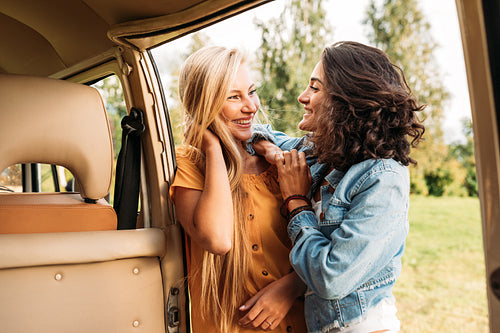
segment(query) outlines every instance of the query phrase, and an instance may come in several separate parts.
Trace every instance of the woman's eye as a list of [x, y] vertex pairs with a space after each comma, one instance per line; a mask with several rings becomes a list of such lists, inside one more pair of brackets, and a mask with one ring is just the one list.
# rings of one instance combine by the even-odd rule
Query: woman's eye
[[249, 91], [249, 95], [251, 96], [255, 94], [256, 94], [256, 89], [252, 89], [254, 90]]
[[232, 95], [234, 96], [230, 96], [226, 99], [234, 99], [232, 100], [237, 99], [240, 97], [237, 95]]

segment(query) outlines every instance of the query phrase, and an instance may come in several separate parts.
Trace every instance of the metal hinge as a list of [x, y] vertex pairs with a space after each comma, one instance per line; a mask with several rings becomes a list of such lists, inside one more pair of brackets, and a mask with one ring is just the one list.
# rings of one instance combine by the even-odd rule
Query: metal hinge
[[490, 285], [493, 292], [497, 299], [500, 300], [500, 268], [497, 268], [490, 276]]
[[170, 289], [170, 290], [167, 302], [167, 328], [169, 333], [178, 333], [181, 319], [180, 317], [181, 315], [179, 308], [179, 289], [174, 287]]

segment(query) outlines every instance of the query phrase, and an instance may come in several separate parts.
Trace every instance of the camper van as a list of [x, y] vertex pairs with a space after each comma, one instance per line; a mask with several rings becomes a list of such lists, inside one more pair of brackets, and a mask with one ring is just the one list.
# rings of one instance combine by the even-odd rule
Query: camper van
[[[172, 124], [153, 49], [229, 18], [267, 4], [268, 0], [144, 0], [140, 1], [94, 0], [7, 0], [0, 3], [0, 332], [190, 332], [190, 310], [186, 279], [185, 237], [168, 194], [176, 169]], [[500, 144], [498, 131], [500, 114], [500, 2], [493, 0], [456, 0], [466, 66], [472, 113], [484, 240], [490, 332], [500, 332]], [[116, 122], [116, 109], [110, 110], [97, 89], [110, 81], [120, 85], [124, 115]]]

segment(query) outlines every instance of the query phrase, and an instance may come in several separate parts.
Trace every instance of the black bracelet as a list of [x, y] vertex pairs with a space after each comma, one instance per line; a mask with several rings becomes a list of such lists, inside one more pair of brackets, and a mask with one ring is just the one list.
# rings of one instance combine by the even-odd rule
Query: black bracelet
[[314, 211], [311, 205], [303, 205], [305, 206], [300, 206], [294, 209], [288, 214], [287, 219], [289, 221], [295, 216], [301, 212], [306, 211]]
[[296, 199], [300, 199], [306, 201], [308, 205], [311, 205], [311, 201], [306, 196], [298, 194], [294, 194], [286, 198], [283, 203], [280, 207], [280, 213], [282, 217], [286, 218], [288, 214], [288, 205], [291, 200]]

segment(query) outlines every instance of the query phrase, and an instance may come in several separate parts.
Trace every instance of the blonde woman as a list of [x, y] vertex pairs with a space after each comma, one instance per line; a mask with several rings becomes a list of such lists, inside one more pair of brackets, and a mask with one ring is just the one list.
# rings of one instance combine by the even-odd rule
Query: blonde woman
[[286, 225], [278, 210], [282, 202], [275, 166], [268, 164], [264, 158], [247, 153], [244, 142], [252, 136], [252, 121], [259, 107], [259, 101], [254, 84], [250, 78], [243, 54], [239, 50], [220, 47], [207, 47], [196, 52], [187, 59], [181, 70], [179, 81], [179, 96], [184, 109], [186, 122], [185, 144], [176, 149], [177, 173], [170, 190], [178, 218], [188, 235], [187, 250], [189, 257], [189, 284], [191, 300], [191, 315], [193, 332], [253, 332], [257, 331], [290, 332], [306, 332], [304, 320], [302, 296], [306, 287], [292, 270], [288, 258], [291, 245], [286, 232]]

